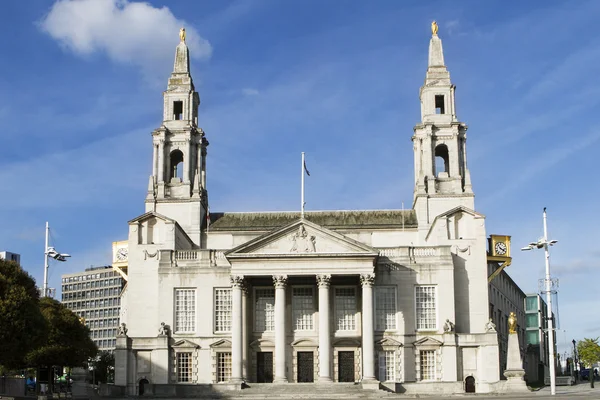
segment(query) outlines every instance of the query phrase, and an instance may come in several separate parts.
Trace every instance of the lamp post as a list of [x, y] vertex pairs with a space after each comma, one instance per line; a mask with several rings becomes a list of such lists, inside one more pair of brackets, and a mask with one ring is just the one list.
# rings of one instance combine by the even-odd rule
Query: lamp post
[[577, 381], [577, 359], [576, 340], [574, 339], [572, 340], [573, 348], [573, 371], [575, 382]]
[[539, 249], [543, 248], [545, 252], [545, 287], [547, 311], [547, 323], [549, 355], [549, 370], [551, 386], [551, 395], [556, 395], [555, 378], [555, 365], [554, 332], [552, 308], [552, 300], [551, 296], [552, 286], [552, 282], [550, 273], [549, 254], [548, 247], [557, 243], [557, 240], [548, 240], [547, 229], [547, 218], [546, 209], [544, 206], [543, 213], [543, 218], [544, 236], [536, 242], [532, 242], [527, 246], [522, 248], [523, 251], [531, 250], [535, 248]]

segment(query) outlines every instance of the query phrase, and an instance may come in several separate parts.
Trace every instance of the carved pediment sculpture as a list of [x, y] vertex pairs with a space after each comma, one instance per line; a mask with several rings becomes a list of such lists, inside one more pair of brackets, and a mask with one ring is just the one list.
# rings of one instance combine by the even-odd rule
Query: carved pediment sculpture
[[305, 225], [300, 225], [297, 232], [296, 232], [291, 236], [292, 244], [290, 252], [301, 253], [309, 253], [316, 252], [316, 237], [308, 234], [304, 226]]

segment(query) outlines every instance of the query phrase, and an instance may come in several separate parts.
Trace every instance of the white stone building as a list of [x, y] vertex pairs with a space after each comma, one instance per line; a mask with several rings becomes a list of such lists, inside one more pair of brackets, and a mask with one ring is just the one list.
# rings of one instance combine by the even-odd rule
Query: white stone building
[[474, 196], [466, 160], [466, 125], [458, 120], [455, 111], [455, 88], [445, 67], [441, 41], [436, 33], [431, 39], [425, 83], [420, 90], [421, 120], [414, 128], [414, 202], [411, 210], [375, 211], [335, 211], [272, 213], [211, 213], [207, 230], [206, 158], [208, 142], [198, 123], [199, 98], [190, 75], [188, 49], [184, 40], [177, 46], [174, 69], [164, 93], [163, 124], [153, 132], [153, 163], [146, 201], [146, 213], [129, 222], [127, 310], [126, 327], [117, 339], [115, 383], [131, 395], [152, 391], [156, 394], [181, 394], [204, 384], [237, 386], [259, 382], [360, 382], [369, 389], [381, 384], [411, 392], [463, 392], [467, 381], [479, 392], [495, 391], [500, 378], [497, 333], [485, 331], [489, 319], [485, 217], [474, 209]]

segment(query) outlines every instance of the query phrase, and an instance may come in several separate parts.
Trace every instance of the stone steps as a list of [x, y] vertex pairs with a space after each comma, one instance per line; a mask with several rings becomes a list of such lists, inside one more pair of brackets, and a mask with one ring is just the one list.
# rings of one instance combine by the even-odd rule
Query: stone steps
[[230, 393], [228, 397], [231, 399], [265, 399], [269, 398], [290, 399], [313, 399], [368, 398], [388, 397], [390, 394], [386, 392], [378, 390], [364, 390], [360, 384], [348, 383], [337, 383], [325, 384], [309, 383], [265, 384], [249, 383], [248, 387], [234, 394]]

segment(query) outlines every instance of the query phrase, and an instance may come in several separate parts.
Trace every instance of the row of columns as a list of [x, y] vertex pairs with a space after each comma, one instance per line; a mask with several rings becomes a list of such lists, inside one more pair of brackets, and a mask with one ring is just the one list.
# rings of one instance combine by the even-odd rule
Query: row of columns
[[[330, 316], [330, 287], [331, 275], [325, 274], [316, 276], [319, 293], [319, 382], [332, 382], [331, 363], [332, 354]], [[373, 294], [374, 274], [362, 274], [360, 278], [362, 289], [362, 340], [363, 382], [375, 381]], [[244, 338], [243, 330], [245, 325], [243, 319], [243, 292], [245, 283], [244, 276], [234, 275], [230, 277], [232, 288], [232, 368], [231, 383], [239, 383], [243, 382], [243, 346]], [[287, 383], [286, 366], [286, 331], [285, 326], [286, 316], [285, 291], [287, 284], [287, 275], [275, 275], [273, 279], [275, 290], [275, 370], [274, 383]]]

